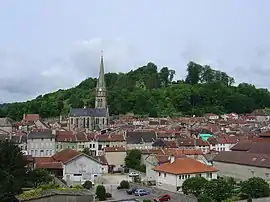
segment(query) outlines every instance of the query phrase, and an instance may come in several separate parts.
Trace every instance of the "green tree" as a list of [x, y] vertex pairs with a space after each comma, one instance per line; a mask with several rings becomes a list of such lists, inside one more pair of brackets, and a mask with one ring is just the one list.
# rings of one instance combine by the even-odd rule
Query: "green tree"
[[16, 145], [9, 141], [2, 141], [4, 142], [0, 142], [0, 170], [2, 173], [7, 173], [9, 177], [6, 178], [8, 181], [11, 180], [15, 181], [14, 186], [12, 189], [12, 193], [20, 193], [22, 187], [25, 183], [25, 178], [27, 170], [26, 169], [27, 162], [25, 157], [23, 155], [20, 148]]
[[52, 177], [47, 170], [43, 169], [36, 169], [32, 170], [27, 173], [28, 183], [32, 185], [32, 186], [36, 188], [44, 184], [48, 184], [48, 183], [52, 182]]
[[141, 165], [141, 155], [142, 155], [140, 150], [134, 149], [128, 152], [126, 157], [125, 159], [125, 163], [126, 167], [137, 170], [139, 170], [139, 169]]
[[233, 187], [225, 180], [221, 178], [217, 179], [214, 179], [205, 183], [204, 188], [204, 194], [209, 197], [218, 202], [220, 202], [231, 197], [232, 195], [232, 191]]
[[102, 185], [98, 185], [96, 189], [96, 195], [99, 200], [102, 201], [106, 200], [106, 190], [104, 186]]
[[85, 181], [83, 185], [84, 188], [89, 190], [93, 187], [93, 183], [90, 181]]
[[92, 156], [92, 152], [91, 152], [90, 148], [87, 147], [83, 149], [82, 153], [83, 153], [89, 156]]
[[189, 62], [188, 65], [188, 66], [187, 70], [188, 74], [186, 78], [185, 82], [192, 85], [198, 84], [201, 78], [202, 66], [193, 62]]
[[196, 196], [197, 197], [202, 193], [204, 186], [207, 181], [205, 178], [201, 177], [192, 177], [188, 179], [187, 179], [183, 182], [182, 189], [183, 193], [187, 195], [192, 194]]
[[18, 194], [18, 187], [16, 185], [16, 181], [12, 175], [11, 175], [6, 171], [2, 169], [0, 169], [0, 177], [1, 181], [0, 186], [0, 201], [3, 202], [8, 202], [12, 201], [13, 197], [17, 194]]
[[129, 189], [130, 187], [129, 182], [125, 180], [123, 180], [122, 182], [121, 180], [120, 187], [123, 189]]
[[253, 178], [249, 178], [248, 180], [241, 183], [241, 193], [245, 196], [254, 198], [267, 197], [270, 195], [270, 192], [269, 185], [266, 181], [261, 178], [257, 177], [251, 177]]

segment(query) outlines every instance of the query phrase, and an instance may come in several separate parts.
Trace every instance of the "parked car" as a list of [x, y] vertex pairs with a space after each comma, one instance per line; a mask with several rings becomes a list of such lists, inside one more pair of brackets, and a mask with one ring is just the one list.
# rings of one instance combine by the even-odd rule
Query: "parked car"
[[134, 196], [143, 196], [151, 194], [150, 193], [150, 192], [144, 189], [137, 189], [134, 194], [136, 195]]
[[152, 199], [156, 202], [160, 202], [169, 201], [171, 199], [170, 195], [166, 194], [166, 195], [161, 196], [157, 198]]
[[139, 176], [139, 174], [135, 172], [131, 172], [130, 174], [129, 172], [129, 177], [134, 177]]
[[130, 189], [129, 189], [125, 192], [130, 195], [131, 195], [135, 193], [137, 189], [138, 188], [132, 188]]

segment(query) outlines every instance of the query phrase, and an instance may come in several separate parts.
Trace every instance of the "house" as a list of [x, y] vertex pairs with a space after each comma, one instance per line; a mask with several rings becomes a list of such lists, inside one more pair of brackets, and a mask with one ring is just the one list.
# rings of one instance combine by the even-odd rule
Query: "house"
[[119, 133], [109, 132], [110, 133], [101, 134], [96, 136], [97, 141], [98, 145], [98, 155], [101, 155], [103, 153], [103, 149], [106, 147], [126, 147], [126, 142], [123, 134]]
[[142, 164], [145, 164], [146, 168], [146, 172], [147, 180], [150, 181], [155, 181], [155, 172], [153, 169], [154, 167], [163, 163], [169, 162], [172, 155], [176, 157], [179, 156], [186, 156], [186, 157], [194, 159], [207, 165], [211, 165], [204, 156], [202, 151], [201, 150], [183, 149], [163, 149], [159, 152], [156, 152], [154, 151], [149, 154], [147, 156]]
[[33, 132], [28, 135], [27, 144], [27, 148], [28, 154], [33, 156], [34, 157], [49, 157], [55, 154], [55, 134], [52, 134], [56, 132], [54, 131], [36, 131], [38, 132]]
[[28, 155], [27, 144], [27, 135], [23, 133], [18, 133], [20, 134], [16, 134], [12, 136], [11, 135], [11, 140], [12, 142], [20, 147], [22, 152], [24, 155]]
[[108, 166], [104, 164], [104, 158], [102, 163], [99, 158], [95, 158], [82, 153], [72, 149], [64, 149], [51, 157], [39, 158], [35, 166], [41, 168], [46, 168], [54, 172], [58, 171], [58, 176], [62, 168], [62, 174], [63, 178], [67, 183], [68, 185], [72, 185], [81, 184], [87, 180], [95, 181], [103, 174], [108, 172]]
[[207, 141], [203, 141], [202, 139], [183, 138], [178, 138], [176, 141], [178, 148], [185, 149], [198, 149], [202, 150], [204, 154], [208, 153], [210, 150], [210, 145]]
[[34, 122], [34, 123], [37, 129], [49, 129], [50, 127], [48, 124], [43, 121], [39, 119]]
[[109, 171], [118, 170], [124, 166], [125, 164], [125, 160], [127, 153], [126, 154], [126, 149], [123, 147], [105, 147], [104, 150], [104, 155], [108, 163], [109, 167]]
[[68, 122], [69, 126], [69, 130], [82, 129], [86, 129], [87, 133], [89, 131], [104, 129], [105, 129], [109, 127], [109, 112], [107, 104], [107, 99], [106, 95], [107, 93], [105, 81], [103, 56], [101, 56], [100, 68], [99, 72], [99, 76], [97, 84], [96, 89], [95, 108], [86, 108], [88, 107], [80, 108], [70, 108], [70, 110]]
[[40, 120], [40, 118], [39, 114], [24, 114], [23, 117], [23, 122], [34, 122], [38, 120]]
[[219, 151], [230, 151], [231, 148], [236, 145], [238, 141], [236, 137], [237, 136], [228, 137], [230, 136], [220, 136], [218, 137], [209, 137], [207, 141], [209, 142], [210, 146], [210, 150]]
[[206, 118], [208, 118], [210, 120], [218, 120], [219, 119], [219, 115], [213, 114], [206, 114]]
[[219, 152], [214, 158], [213, 161], [213, 165], [219, 170], [218, 173], [219, 176], [225, 176], [232, 177], [239, 181], [247, 180], [248, 179], [252, 177], [258, 177], [262, 178], [267, 181], [270, 182], [270, 154], [254, 153], [243, 151], [221, 151], [223, 152]]
[[4, 131], [8, 133], [11, 133], [13, 130], [13, 120], [9, 118], [5, 117], [6, 118], [0, 118], [0, 130]]
[[150, 149], [152, 148], [152, 144], [156, 141], [157, 137], [157, 133], [154, 131], [126, 131], [126, 136], [127, 148], [130, 149]]
[[217, 169], [212, 166], [209, 166], [202, 163], [191, 158], [185, 157], [178, 157], [171, 156], [170, 161], [156, 166], [153, 169], [155, 172], [156, 183], [157, 187], [165, 190], [172, 191], [182, 191], [182, 185], [185, 180], [191, 177], [200, 176], [206, 178], [207, 180], [216, 179], [217, 177]]
[[55, 138], [56, 140], [56, 152], [58, 152], [68, 148], [77, 150], [77, 138], [75, 134], [71, 131], [57, 131], [56, 134]]

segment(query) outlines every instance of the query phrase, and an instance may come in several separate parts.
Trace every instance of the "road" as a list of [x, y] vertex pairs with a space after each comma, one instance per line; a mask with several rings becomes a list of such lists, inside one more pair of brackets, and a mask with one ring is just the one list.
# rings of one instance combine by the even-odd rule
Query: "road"
[[[106, 189], [106, 191], [112, 194], [113, 199], [118, 200], [139, 198], [137, 199], [152, 199], [160, 196], [155, 193], [153, 193], [151, 188], [147, 189], [150, 193], [151, 194], [147, 196], [137, 197], [133, 196], [135, 195], [128, 195], [126, 192], [126, 190], [118, 190], [117, 188], [122, 180], [129, 180], [129, 178], [127, 175], [115, 174], [111, 175], [110, 174], [102, 176], [102, 182]], [[180, 195], [179, 193], [179, 197], [175, 195], [171, 195], [172, 199], [171, 198], [170, 202], [179, 202], [179, 201], [183, 202], [186, 200], [180, 199]], [[164, 194], [162, 191], [161, 195], [169, 194], [165, 191], [164, 190]]]

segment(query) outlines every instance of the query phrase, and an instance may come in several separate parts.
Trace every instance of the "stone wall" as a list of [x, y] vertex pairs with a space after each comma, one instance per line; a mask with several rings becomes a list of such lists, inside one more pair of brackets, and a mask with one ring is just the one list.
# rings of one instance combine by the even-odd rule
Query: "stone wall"
[[21, 200], [23, 202], [66, 202], [89, 202], [94, 201], [94, 195], [91, 191], [83, 190], [46, 190], [41, 193], [42, 196], [37, 198]]
[[53, 196], [47, 196], [34, 199], [24, 200], [21, 201], [24, 202], [90, 202], [94, 201], [93, 196], [86, 195], [84, 196], [80, 196], [62, 195], [55, 195]]

